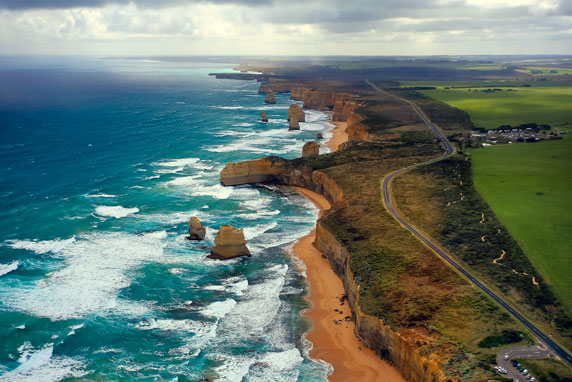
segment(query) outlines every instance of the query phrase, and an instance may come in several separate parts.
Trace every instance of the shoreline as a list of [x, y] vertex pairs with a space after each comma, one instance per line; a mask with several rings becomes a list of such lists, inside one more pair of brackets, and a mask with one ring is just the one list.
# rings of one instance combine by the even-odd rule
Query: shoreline
[[[323, 258], [321, 252], [313, 245], [315, 238], [315, 228], [310, 233], [297, 241], [293, 247], [293, 254], [306, 265], [306, 282], [309, 287], [310, 292], [306, 299], [312, 303], [312, 308], [302, 311], [303, 316], [312, 321], [312, 328], [303, 336], [313, 344], [308, 356], [314, 360], [322, 360], [333, 366], [333, 373], [328, 376], [328, 381], [333, 382], [340, 381], [357, 381], [405, 382], [403, 376], [392, 366], [375, 355], [373, 351], [364, 346], [354, 333], [354, 322], [349, 318], [352, 314], [346, 301], [342, 304], [341, 299], [345, 294], [342, 282], [332, 269], [327, 259]], [[293, 189], [311, 201], [320, 211], [320, 215], [330, 207], [330, 203], [322, 196], [310, 190], [292, 186]]]
[[[292, 248], [292, 253], [306, 265], [306, 283], [309, 288], [309, 294], [306, 298], [313, 306], [301, 312], [302, 316], [312, 321], [312, 328], [303, 335], [312, 345], [309, 355], [312, 360], [328, 362], [334, 370], [327, 378], [329, 382], [356, 381], [405, 382], [403, 376], [393, 367], [378, 357], [374, 352], [363, 345], [354, 332], [355, 325], [351, 318], [352, 314], [348, 304], [343, 299], [345, 292], [341, 279], [335, 274], [328, 261], [313, 244], [315, 240], [315, 227], [309, 234], [299, 239]], [[293, 186], [291, 188], [312, 202], [319, 210], [320, 217], [332, 206], [321, 194], [299, 187]], [[329, 122], [337, 126], [332, 130], [333, 136], [326, 145], [334, 153], [340, 144], [347, 142], [346, 122]]]
[[329, 123], [335, 126], [334, 128], [329, 131], [333, 134], [331, 139], [325, 144], [330, 150], [330, 152], [334, 152], [338, 150], [339, 145], [344, 143], [348, 141], [348, 135], [346, 131], [347, 126], [347, 122], [340, 122], [330, 121]]

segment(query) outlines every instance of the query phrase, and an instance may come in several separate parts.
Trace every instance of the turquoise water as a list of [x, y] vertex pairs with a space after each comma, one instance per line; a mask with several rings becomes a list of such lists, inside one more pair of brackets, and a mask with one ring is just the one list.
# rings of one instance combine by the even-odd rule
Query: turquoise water
[[[300, 132], [287, 131], [286, 114], [290, 102], [287, 94], [277, 94], [277, 105], [265, 106], [255, 81], [216, 80], [207, 73], [231, 70], [232, 65], [59, 57], [50, 58], [0, 57], [0, 381], [64, 381], [85, 380], [110, 381], [195, 381], [216, 376], [221, 381], [315, 381], [324, 379], [328, 368], [309, 359], [303, 335], [309, 324], [298, 313], [308, 305], [303, 298], [306, 289], [300, 267], [287, 255], [288, 246], [312, 228], [318, 212], [308, 201], [286, 189], [246, 186], [226, 188], [219, 185], [218, 176], [225, 163], [271, 155], [298, 157], [304, 142], [329, 129], [327, 113], [310, 110]], [[253, 256], [223, 262], [205, 259], [219, 226], [224, 223], [243, 228]], [[195, 214], [207, 228], [207, 239], [202, 242], [185, 241], [188, 218]], [[266, 110], [271, 123], [260, 123], [260, 110]]]

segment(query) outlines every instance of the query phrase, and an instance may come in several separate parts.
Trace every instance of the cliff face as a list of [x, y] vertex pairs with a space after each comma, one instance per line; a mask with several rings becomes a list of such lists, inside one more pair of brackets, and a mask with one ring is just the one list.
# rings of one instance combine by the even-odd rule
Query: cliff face
[[348, 117], [358, 105], [358, 103], [351, 101], [336, 101], [335, 105], [333, 110], [332, 121], [343, 122], [347, 122]]
[[259, 159], [234, 163], [227, 163], [225, 167], [221, 172], [220, 177], [220, 181], [223, 186], [229, 186], [253, 183], [257, 183], [274, 181], [277, 175], [281, 174], [284, 170], [283, 165], [278, 162], [274, 162], [266, 158]]
[[354, 107], [348, 113], [346, 118], [347, 122], [348, 141], [352, 142], [367, 141], [371, 141], [375, 138], [370, 134], [367, 126], [361, 124], [363, 117], [353, 111]]
[[[436, 341], [426, 334], [424, 328], [405, 329], [399, 332], [394, 331], [380, 319], [363, 313], [359, 304], [359, 285], [355, 281], [349, 264], [350, 256], [346, 249], [337, 241], [333, 235], [318, 222], [316, 230], [316, 238], [315, 245], [327, 257], [335, 272], [342, 280], [350, 308], [354, 314], [355, 322], [355, 333], [364, 343], [368, 347], [375, 351], [377, 355], [392, 362], [400, 371], [406, 380], [413, 382], [444, 382], [448, 380], [436, 361], [422, 356], [415, 347], [416, 342]], [[413, 342], [407, 339], [416, 339]]]
[[319, 110], [332, 109], [335, 105], [336, 101], [343, 101], [354, 97], [354, 95], [350, 93], [344, 92], [327, 91], [315, 90], [306, 90], [303, 95], [304, 108], [321, 109]]
[[300, 101], [304, 101], [304, 98], [305, 92], [311, 90], [310, 88], [304, 87], [292, 87], [290, 91], [292, 100]]

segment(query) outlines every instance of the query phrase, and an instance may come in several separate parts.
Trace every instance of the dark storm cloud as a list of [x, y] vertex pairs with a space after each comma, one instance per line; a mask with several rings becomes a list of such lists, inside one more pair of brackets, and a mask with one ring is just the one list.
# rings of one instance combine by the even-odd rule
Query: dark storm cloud
[[0, 9], [18, 10], [37, 9], [56, 9], [79, 8], [84, 7], [93, 8], [102, 7], [109, 4], [118, 4], [123, 5], [131, 3], [144, 7], [153, 8], [160, 8], [178, 5], [197, 3], [230, 4], [255, 5], [266, 5], [272, 3], [272, 0], [0, 0]]

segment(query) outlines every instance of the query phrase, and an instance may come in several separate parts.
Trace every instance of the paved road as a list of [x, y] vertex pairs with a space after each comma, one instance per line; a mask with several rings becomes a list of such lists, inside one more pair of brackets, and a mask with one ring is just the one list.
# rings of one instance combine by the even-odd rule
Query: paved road
[[445, 147], [445, 153], [441, 156], [435, 159], [413, 165], [396, 171], [389, 174], [384, 178], [382, 186], [383, 200], [384, 206], [392, 216], [414, 235], [471, 282], [506, 310], [533, 334], [541, 343], [545, 345], [555, 354], [572, 367], [572, 355], [571, 355], [525, 318], [473, 276], [447, 254], [445, 250], [429, 238], [425, 236], [412, 225], [405, 220], [395, 209], [392, 203], [390, 189], [391, 183], [395, 176], [415, 168], [433, 163], [451, 156], [455, 151], [451, 144], [443, 134], [413, 102], [386, 92], [367, 80], [366, 83], [379, 92], [393, 97], [409, 104], [424, 122], [432, 131]]
[[[542, 346], [538, 345], [531, 347], [513, 347], [505, 349], [497, 354], [496, 360], [497, 364], [507, 370], [507, 374], [503, 374], [506, 377], [517, 379], [521, 381], [527, 381], [524, 375], [517, 370], [512, 365], [513, 360], [518, 359], [529, 359], [548, 358], [551, 354], [550, 350]], [[509, 355], [509, 360], [504, 360], [505, 355]]]

